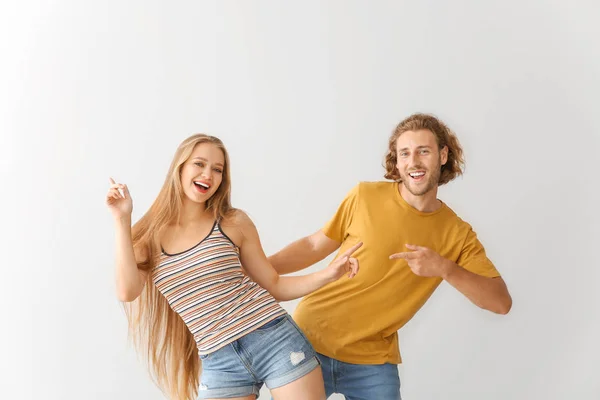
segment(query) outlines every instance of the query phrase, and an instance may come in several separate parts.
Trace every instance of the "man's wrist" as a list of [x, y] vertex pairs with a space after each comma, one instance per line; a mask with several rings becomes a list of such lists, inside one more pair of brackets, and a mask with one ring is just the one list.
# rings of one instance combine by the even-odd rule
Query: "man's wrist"
[[450, 260], [446, 259], [444, 259], [444, 261], [442, 271], [442, 275], [441, 277], [445, 280], [447, 280], [453, 275], [457, 272], [460, 267], [454, 262]]

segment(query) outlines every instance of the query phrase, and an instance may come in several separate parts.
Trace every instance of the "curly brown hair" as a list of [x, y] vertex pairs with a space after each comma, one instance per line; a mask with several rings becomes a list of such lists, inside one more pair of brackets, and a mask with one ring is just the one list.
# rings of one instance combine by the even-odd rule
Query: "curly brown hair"
[[431, 114], [417, 113], [408, 117], [399, 123], [393, 132], [389, 139], [388, 151], [385, 157], [384, 166], [386, 170], [384, 177], [395, 181], [401, 182], [401, 178], [396, 166], [397, 164], [396, 142], [399, 136], [405, 132], [426, 129], [432, 132], [436, 138], [440, 151], [446, 145], [448, 149], [448, 158], [446, 163], [441, 166], [441, 171], [438, 185], [442, 185], [451, 181], [463, 173], [464, 167], [464, 159], [462, 147], [453, 131], [449, 129], [447, 125]]

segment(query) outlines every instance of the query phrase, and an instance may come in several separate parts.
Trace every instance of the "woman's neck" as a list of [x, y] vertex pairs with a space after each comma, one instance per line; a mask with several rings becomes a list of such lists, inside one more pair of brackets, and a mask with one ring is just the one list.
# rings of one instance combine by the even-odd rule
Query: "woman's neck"
[[206, 213], [206, 204], [194, 202], [188, 199], [185, 199], [182, 206], [178, 221], [176, 221], [176, 226], [184, 227], [198, 224], [206, 221], [207, 217], [213, 218]]

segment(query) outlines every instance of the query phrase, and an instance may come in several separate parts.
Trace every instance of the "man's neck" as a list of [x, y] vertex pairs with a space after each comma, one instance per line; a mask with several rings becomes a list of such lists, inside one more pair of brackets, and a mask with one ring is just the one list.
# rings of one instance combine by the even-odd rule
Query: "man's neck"
[[412, 207], [421, 212], [433, 212], [437, 210], [441, 207], [442, 203], [437, 198], [438, 187], [436, 186], [426, 193], [422, 195], [417, 196], [413, 194], [407, 189], [403, 183], [399, 183], [399, 190], [400, 194], [405, 201]]

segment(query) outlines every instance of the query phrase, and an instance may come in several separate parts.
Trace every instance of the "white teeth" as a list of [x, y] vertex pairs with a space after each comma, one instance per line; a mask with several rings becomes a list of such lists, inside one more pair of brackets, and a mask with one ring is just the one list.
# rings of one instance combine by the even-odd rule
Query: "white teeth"
[[417, 172], [413, 173], [409, 173], [410, 176], [413, 177], [419, 177], [424, 175], [426, 173], [422, 172]]
[[199, 185], [207, 189], [209, 189], [209, 186], [201, 182], [194, 182], [194, 183]]

